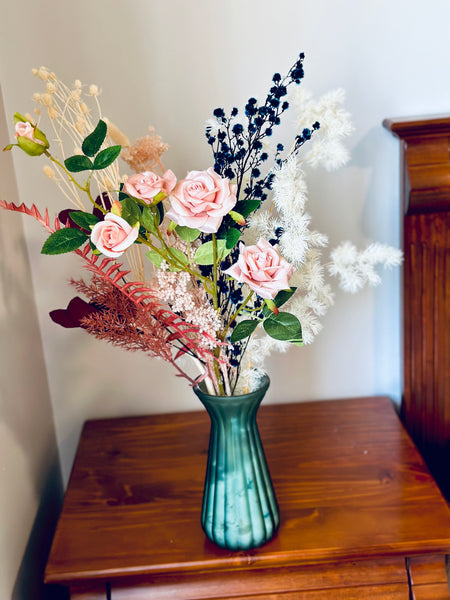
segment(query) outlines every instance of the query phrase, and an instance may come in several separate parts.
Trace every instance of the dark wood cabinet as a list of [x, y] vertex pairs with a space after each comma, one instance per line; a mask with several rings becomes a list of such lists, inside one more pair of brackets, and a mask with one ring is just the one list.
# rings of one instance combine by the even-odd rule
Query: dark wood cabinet
[[449, 226], [450, 222], [450, 116], [385, 120], [384, 124], [400, 141], [400, 167], [402, 171], [403, 245], [405, 257], [403, 275], [404, 391], [402, 405], [402, 419], [445, 495], [450, 501], [450, 252]]
[[377, 397], [330, 401], [263, 405], [257, 418], [280, 508], [281, 524], [276, 536], [266, 545], [248, 552], [232, 552], [216, 547], [206, 539], [199, 523], [208, 444], [209, 424], [206, 411], [91, 421], [85, 424], [46, 570], [46, 582], [69, 587], [72, 600], [226, 600], [237, 600], [410, 599], [449, 599], [444, 556], [450, 552], [450, 510], [387, 397]]

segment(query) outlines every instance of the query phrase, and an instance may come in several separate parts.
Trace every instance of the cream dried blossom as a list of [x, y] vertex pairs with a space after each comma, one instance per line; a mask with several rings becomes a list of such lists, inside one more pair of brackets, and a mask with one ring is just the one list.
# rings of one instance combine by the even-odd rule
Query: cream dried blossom
[[[91, 95], [89, 100], [94, 101], [96, 110], [85, 102], [85, 97], [82, 81], [76, 80], [71, 88], [45, 67], [33, 70], [33, 74], [43, 81], [47, 90], [43, 93], [35, 93], [32, 98], [39, 106], [47, 111], [53, 132], [50, 139], [52, 148], [55, 144], [59, 151], [59, 161], [67, 159], [65, 148], [75, 147], [74, 154], [81, 154], [81, 145], [86, 135], [95, 129], [99, 119], [103, 118], [98, 98]], [[104, 191], [103, 182], [104, 178], [111, 182], [111, 188], [119, 190], [120, 178], [116, 162], [104, 169], [101, 174], [94, 170], [91, 179], [91, 195], [95, 197]], [[55, 180], [66, 198], [78, 208], [85, 209], [80, 197], [79, 190], [75, 184], [65, 178], [56, 177]], [[112, 141], [108, 135], [102, 147], [112, 146]]]
[[128, 137], [113, 123], [106, 117], [103, 119], [107, 126], [107, 131], [109, 136], [115, 144], [120, 145], [124, 148], [128, 148], [130, 145], [130, 141]]
[[347, 241], [341, 244], [333, 250], [330, 256], [331, 261], [328, 267], [329, 273], [334, 276], [338, 276], [340, 280], [340, 287], [346, 291], [354, 293], [361, 289], [366, 284], [374, 286], [380, 283], [380, 275], [374, 270], [377, 266], [381, 265], [388, 268], [400, 265], [402, 261], [402, 252], [398, 249], [378, 242], [370, 244], [365, 250], [360, 251], [351, 243]]

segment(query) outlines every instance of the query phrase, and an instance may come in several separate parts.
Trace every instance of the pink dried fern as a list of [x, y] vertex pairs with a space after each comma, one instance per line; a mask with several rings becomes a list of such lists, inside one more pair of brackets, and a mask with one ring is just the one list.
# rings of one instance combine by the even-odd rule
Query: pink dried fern
[[27, 207], [24, 203], [18, 205], [1, 200], [0, 201], [0, 207], [10, 211], [17, 212], [31, 216], [39, 222], [48, 232], [53, 233], [61, 228], [61, 225], [57, 217], [56, 219], [55, 217], [54, 228], [51, 227], [49, 218], [48, 209], [45, 209], [44, 217], [41, 215], [38, 209], [35, 204], [32, 204], [31, 207]]

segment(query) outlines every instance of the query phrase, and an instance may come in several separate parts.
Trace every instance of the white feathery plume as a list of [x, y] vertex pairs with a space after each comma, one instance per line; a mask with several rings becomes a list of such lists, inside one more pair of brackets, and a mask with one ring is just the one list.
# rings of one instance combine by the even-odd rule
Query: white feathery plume
[[275, 229], [280, 225], [282, 225], [280, 221], [274, 218], [268, 211], [258, 210], [250, 215], [247, 219], [246, 218], [249, 232], [254, 239], [258, 239], [262, 237], [267, 240], [273, 237]]
[[205, 127], [206, 129], [210, 134], [211, 135], [215, 136], [220, 131], [221, 125], [217, 118], [211, 117], [205, 122]]
[[342, 243], [332, 251], [330, 256], [331, 261], [328, 267], [329, 273], [334, 276], [338, 276], [340, 280], [339, 286], [346, 291], [354, 293], [363, 287], [366, 283], [372, 286], [377, 285], [380, 281], [380, 277], [375, 270], [376, 266], [381, 265], [387, 268], [400, 265], [402, 261], [402, 253], [399, 249], [383, 244], [376, 242], [369, 245], [365, 250], [358, 252], [357, 248], [351, 243], [347, 241]]
[[303, 212], [307, 199], [307, 186], [304, 174], [298, 163], [296, 155], [289, 155], [279, 168], [274, 171], [275, 175], [272, 186], [273, 196], [273, 202], [277, 209], [287, 218], [295, 218], [299, 213]]
[[303, 214], [304, 215], [299, 215], [295, 221], [289, 221], [282, 224], [283, 229], [283, 233], [280, 238], [279, 246], [281, 253], [289, 262], [295, 266], [298, 266], [304, 263], [305, 257], [309, 247], [308, 241], [309, 235], [308, 227], [309, 225], [310, 219], [309, 215]]
[[345, 90], [337, 89], [324, 94], [317, 100], [313, 99], [312, 94], [300, 86], [293, 95], [292, 103], [298, 110], [297, 128], [299, 132], [306, 128], [310, 128], [317, 121], [321, 124], [319, 130], [315, 131], [308, 146], [309, 151], [303, 155], [302, 160], [314, 167], [321, 165], [328, 170], [339, 168], [348, 162], [350, 156], [342, 140], [351, 134], [354, 128], [351, 122], [351, 114], [342, 107], [345, 97]]

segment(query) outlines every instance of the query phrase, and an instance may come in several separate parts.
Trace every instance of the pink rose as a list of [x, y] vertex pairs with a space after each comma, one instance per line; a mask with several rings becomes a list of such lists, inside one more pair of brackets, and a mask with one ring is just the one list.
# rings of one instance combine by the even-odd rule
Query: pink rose
[[138, 227], [133, 227], [121, 217], [109, 212], [105, 217], [103, 221], [96, 223], [91, 233], [91, 241], [101, 253], [109, 257], [115, 258], [123, 254], [124, 250], [133, 244], [137, 238], [139, 231]]
[[17, 112], [15, 116], [16, 121], [15, 128], [15, 136], [17, 140], [17, 145], [24, 151], [31, 156], [38, 156], [44, 153], [49, 147], [48, 141], [45, 135], [41, 130], [34, 126], [29, 121], [18, 120], [22, 118]]
[[176, 184], [176, 178], [174, 174], [171, 170], [167, 170], [162, 177], [150, 171], [146, 171], [142, 173], [130, 176], [124, 184], [123, 191], [131, 196], [142, 200], [147, 204], [151, 204], [155, 196], [160, 192], [162, 192], [167, 195], [172, 191]]
[[234, 278], [241, 283], [245, 283], [260, 296], [265, 299], [274, 299], [279, 290], [289, 289], [289, 280], [294, 271], [294, 267], [287, 262], [278, 252], [277, 249], [265, 240], [261, 238], [256, 245], [246, 247], [242, 242], [239, 247], [240, 253], [237, 262], [224, 272]]
[[211, 167], [206, 171], [192, 171], [188, 173], [186, 179], [179, 181], [170, 195], [171, 207], [167, 213], [168, 218], [180, 225], [196, 229], [206, 233], [215, 233], [219, 228], [223, 218], [236, 204], [236, 185], [230, 183], [229, 179], [221, 178]]
[[15, 133], [16, 137], [24, 137], [28, 139], [37, 143], [43, 143], [38, 140], [34, 138], [34, 127], [28, 122], [17, 122], [15, 126]]

